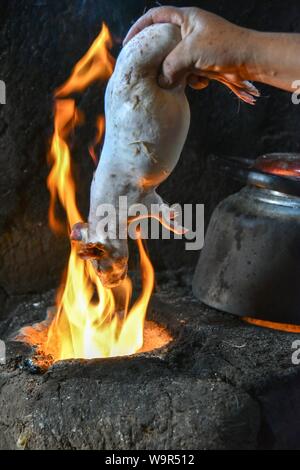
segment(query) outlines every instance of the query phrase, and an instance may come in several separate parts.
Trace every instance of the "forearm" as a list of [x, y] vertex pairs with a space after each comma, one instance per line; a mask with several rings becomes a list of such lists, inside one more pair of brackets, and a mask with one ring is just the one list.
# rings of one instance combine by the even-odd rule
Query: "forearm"
[[300, 34], [292, 33], [268, 33], [251, 31], [249, 42], [249, 53], [246, 63], [245, 79], [265, 83], [289, 91], [294, 91], [293, 82], [300, 79]]

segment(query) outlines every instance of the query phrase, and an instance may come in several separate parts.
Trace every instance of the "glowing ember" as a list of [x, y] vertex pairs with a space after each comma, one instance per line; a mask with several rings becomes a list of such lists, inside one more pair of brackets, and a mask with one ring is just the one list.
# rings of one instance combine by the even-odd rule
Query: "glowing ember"
[[71, 157], [69, 148], [66, 142], [66, 139], [69, 133], [79, 121], [79, 114], [77, 113], [74, 100], [68, 99], [57, 100], [55, 106], [55, 115], [54, 132], [49, 157], [49, 162], [52, 166], [47, 182], [47, 185], [51, 195], [49, 211], [49, 224], [53, 231], [57, 233], [64, 233], [65, 229], [64, 225], [57, 218], [55, 214], [56, 199], [58, 198], [65, 209], [68, 217], [69, 224], [75, 223], [82, 218], [77, 208], [75, 194], [76, 191], [71, 169]]
[[[54, 314], [50, 312], [47, 318], [44, 322], [38, 323], [28, 327], [23, 328], [15, 339], [23, 342], [30, 343], [35, 349], [35, 353], [33, 359], [33, 365], [42, 369], [46, 369], [56, 361], [54, 353], [50, 354], [50, 352], [45, 345], [47, 345], [48, 331], [50, 325], [53, 320]], [[165, 328], [152, 321], [147, 321], [146, 319], [144, 326], [144, 338], [143, 345], [136, 353], [140, 354], [150, 352], [164, 347], [171, 342], [173, 338]]]
[[243, 320], [248, 323], [257, 326], [286, 332], [295, 333], [300, 333], [300, 325], [287, 324], [262, 320], [249, 317], [243, 317]]
[[282, 154], [270, 154], [258, 158], [255, 163], [255, 168], [268, 173], [276, 175], [296, 178], [300, 178], [300, 159], [299, 155], [289, 154], [288, 155]]
[[95, 139], [92, 145], [89, 146], [89, 152], [94, 163], [96, 167], [98, 163], [98, 158], [95, 152], [95, 148], [101, 141], [105, 131], [105, 121], [104, 116], [99, 116], [96, 123], [97, 131]]
[[[140, 297], [130, 306], [132, 286], [129, 278], [125, 279], [120, 286], [112, 290], [103, 287], [90, 262], [80, 259], [74, 244], [71, 249], [66, 278], [58, 292], [55, 313], [51, 315], [42, 323], [21, 329], [18, 339], [33, 345], [45, 355], [51, 355], [54, 361], [73, 358], [101, 358], [128, 355], [162, 346], [171, 340], [170, 336], [159, 327], [153, 328], [153, 323], [146, 336], [148, 343], [143, 345], [145, 316], [154, 285], [154, 271], [141, 240], [137, 240], [139, 250], [142, 279], [142, 291]], [[78, 210], [76, 202], [76, 189], [72, 174], [70, 150], [67, 141], [70, 132], [83, 118], [76, 108], [75, 101], [66, 97], [73, 93], [84, 90], [89, 84], [98, 79], [108, 79], [112, 72], [114, 61], [109, 52], [112, 42], [108, 29], [104, 24], [101, 32], [88, 51], [75, 67], [69, 79], [56, 93], [54, 128], [49, 160], [52, 166], [47, 182], [51, 197], [49, 216], [50, 227], [57, 232], [67, 231], [55, 213], [55, 207], [58, 199], [67, 214], [68, 231], [73, 224], [83, 220]], [[94, 146], [100, 141], [104, 131], [104, 117], [99, 117], [97, 124], [98, 132]], [[90, 149], [91, 154], [95, 160], [94, 151]]]

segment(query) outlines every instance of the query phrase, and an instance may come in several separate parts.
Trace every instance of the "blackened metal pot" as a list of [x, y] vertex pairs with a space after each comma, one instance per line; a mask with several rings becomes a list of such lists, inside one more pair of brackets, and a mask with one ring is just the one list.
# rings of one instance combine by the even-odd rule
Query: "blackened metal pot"
[[[193, 291], [196, 297], [211, 307], [237, 315], [284, 323], [300, 324], [300, 197], [273, 190], [271, 185], [259, 184], [255, 176], [259, 175], [258, 181], [263, 180], [265, 174], [251, 169], [248, 185], [239, 192], [229, 197], [219, 204], [212, 216], [206, 235], [205, 244], [200, 257], [193, 280]], [[280, 188], [280, 175], [274, 178], [276, 189]], [[296, 180], [291, 178], [292, 186], [291, 193], [295, 194]], [[283, 187], [287, 188], [289, 178], [283, 178]]]

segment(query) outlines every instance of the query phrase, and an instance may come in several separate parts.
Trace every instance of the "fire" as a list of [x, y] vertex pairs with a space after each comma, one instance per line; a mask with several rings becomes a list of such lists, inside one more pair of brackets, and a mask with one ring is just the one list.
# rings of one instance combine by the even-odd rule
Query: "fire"
[[[97, 80], [108, 80], [113, 71], [115, 62], [109, 51], [112, 46], [112, 39], [107, 26], [103, 23], [101, 31], [87, 52], [79, 61], [75, 66], [69, 79], [60, 87], [56, 90], [55, 94], [56, 100], [54, 112], [54, 131], [49, 158], [49, 161], [52, 166], [47, 182], [51, 197], [49, 211], [49, 223], [51, 228], [56, 232], [63, 232], [63, 227], [61, 223], [57, 218], [55, 214], [55, 209], [57, 197], [65, 210], [67, 215], [69, 226], [70, 227], [80, 220], [83, 220], [78, 210], [76, 203], [75, 185], [71, 169], [71, 156], [67, 141], [69, 135], [76, 125], [80, 124], [84, 119], [83, 115], [77, 110], [74, 99], [66, 99], [66, 97], [76, 92], [83, 91], [91, 84]], [[95, 145], [100, 141], [104, 131], [104, 116], [99, 116], [97, 123], [98, 130]]]
[[[143, 345], [143, 335], [145, 316], [154, 285], [154, 272], [150, 261], [146, 254], [141, 240], [138, 240], [141, 260], [141, 270], [143, 274], [143, 287], [141, 296], [129, 310], [129, 305], [132, 289], [131, 282], [128, 278], [123, 281], [122, 285], [114, 290], [104, 288], [90, 263], [82, 260], [77, 255], [76, 248], [72, 248], [69, 261], [67, 277], [61, 300], [57, 307], [57, 313], [49, 328], [45, 352], [58, 359], [108, 357], [127, 355], [137, 352]], [[123, 311], [117, 312], [117, 303], [122, 305]], [[96, 291], [97, 299], [93, 300]]]
[[55, 113], [54, 132], [49, 157], [49, 161], [52, 166], [50, 173], [47, 180], [47, 185], [51, 196], [49, 210], [49, 224], [53, 231], [59, 233], [64, 231], [64, 226], [57, 218], [55, 214], [56, 200], [59, 199], [67, 214], [69, 225], [71, 226], [82, 218], [77, 208], [75, 195], [76, 191], [71, 169], [71, 157], [69, 148], [66, 140], [70, 132], [76, 124], [80, 122], [79, 114], [76, 109], [74, 100], [67, 99], [57, 100], [55, 106]]
[[92, 145], [89, 146], [89, 152], [92, 159], [95, 165], [96, 167], [98, 163], [98, 159], [95, 152], [95, 146], [99, 144], [100, 143], [105, 132], [105, 121], [104, 116], [99, 116], [96, 125], [97, 131], [95, 139]]
[[251, 317], [243, 317], [243, 320], [247, 323], [257, 326], [276, 330], [281, 331], [292, 333], [300, 333], [300, 325], [287, 324], [283, 323], [267, 321], [262, 320], [253, 318]]
[[101, 32], [95, 40], [87, 52], [78, 62], [75, 66], [69, 79], [56, 91], [55, 96], [58, 98], [69, 95], [75, 92], [79, 92], [85, 90], [89, 85], [97, 80], [105, 80], [109, 79], [113, 71], [114, 65], [114, 60], [110, 54], [109, 50], [112, 48], [112, 39], [108, 28], [105, 23], [103, 23]]
[[[145, 318], [154, 284], [154, 270], [144, 248], [142, 240], [137, 239], [142, 277], [142, 291], [140, 297], [130, 306], [132, 287], [130, 279], [125, 279], [119, 287], [112, 290], [103, 287], [90, 262], [79, 258], [75, 244], [71, 248], [66, 277], [59, 290], [54, 317], [32, 327], [23, 328], [20, 338], [35, 345], [45, 354], [49, 354], [56, 360], [75, 358], [102, 358], [134, 354], [140, 350], [143, 344]], [[56, 232], [67, 231], [54, 212], [58, 200], [67, 214], [68, 230], [75, 223], [83, 220], [76, 203], [76, 189], [72, 173], [71, 155], [67, 140], [71, 131], [83, 118], [76, 108], [75, 101], [66, 97], [75, 92], [82, 91], [95, 80], [108, 79], [112, 72], [114, 61], [109, 52], [112, 42], [108, 28], [104, 23], [102, 29], [89, 50], [77, 64], [67, 82], [57, 90], [55, 107], [54, 128], [49, 160], [52, 166], [47, 183], [51, 197], [49, 216], [50, 227]], [[100, 117], [97, 124], [98, 132], [96, 142], [100, 140], [104, 131], [104, 118]]]

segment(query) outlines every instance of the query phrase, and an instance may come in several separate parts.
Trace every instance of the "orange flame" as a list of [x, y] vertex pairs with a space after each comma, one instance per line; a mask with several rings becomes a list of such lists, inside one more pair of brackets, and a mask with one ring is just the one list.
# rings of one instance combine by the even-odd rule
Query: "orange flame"
[[104, 116], [99, 116], [97, 120], [96, 125], [97, 130], [95, 138], [93, 144], [89, 146], [89, 152], [94, 163], [96, 167], [98, 163], [98, 159], [95, 152], [95, 148], [101, 141], [104, 135], [105, 131], [105, 120]]
[[243, 320], [247, 323], [257, 326], [270, 329], [292, 333], [300, 333], [300, 325], [287, 324], [283, 323], [267, 321], [254, 318], [250, 317], [243, 317]]
[[112, 39], [108, 27], [103, 23], [101, 32], [95, 40], [87, 52], [78, 62], [75, 66], [69, 79], [56, 92], [55, 96], [59, 98], [63, 96], [67, 96], [75, 92], [79, 92], [85, 90], [89, 85], [97, 80], [108, 80], [113, 72], [114, 64], [114, 60], [108, 51], [112, 48]]
[[[72, 247], [68, 270], [68, 274], [61, 302], [58, 306], [58, 311], [49, 328], [45, 351], [57, 359], [108, 357], [127, 355], [137, 352], [143, 345], [143, 333], [145, 317], [154, 284], [154, 272], [150, 261], [143, 247], [142, 241], [138, 239], [141, 261], [141, 267], [143, 275], [143, 286], [141, 295], [129, 311], [129, 305], [132, 289], [131, 282], [128, 278], [123, 281], [122, 285], [114, 290], [104, 288], [90, 263], [81, 260], [77, 255], [76, 249]], [[118, 312], [116, 308], [117, 304], [116, 300], [123, 304], [124, 311]], [[92, 300], [97, 292], [97, 300]]]
[[[57, 298], [56, 313], [50, 324], [46, 322], [22, 330], [25, 339], [33, 344], [38, 344], [44, 353], [52, 355], [55, 360], [74, 358], [92, 358], [109, 357], [133, 354], [142, 348], [145, 316], [154, 285], [154, 273], [153, 268], [140, 239], [137, 239], [142, 276], [142, 293], [130, 309], [132, 288], [130, 278], [125, 279], [119, 287], [113, 290], [104, 288], [90, 262], [79, 259], [75, 245], [72, 245], [65, 282], [60, 288]], [[62, 229], [62, 224], [56, 219], [55, 206], [58, 198], [66, 213], [69, 227], [82, 219], [76, 204], [76, 190], [71, 168], [71, 156], [67, 141], [70, 132], [82, 119], [76, 108], [74, 100], [61, 98], [74, 92], [83, 90], [95, 80], [108, 78], [113, 70], [113, 60], [108, 50], [112, 43], [108, 29], [104, 23], [101, 32], [89, 50], [75, 67], [70, 78], [56, 93], [55, 124], [50, 154], [51, 170], [47, 182], [51, 197], [49, 213], [49, 222], [52, 229], [58, 231]], [[98, 139], [100, 139], [104, 130], [104, 117], [98, 120]], [[45, 324], [47, 329], [45, 334]]]
[[56, 200], [59, 199], [67, 214], [69, 226], [73, 225], [82, 218], [77, 208], [75, 193], [75, 184], [72, 176], [71, 165], [71, 157], [69, 148], [66, 142], [66, 139], [69, 133], [80, 120], [80, 116], [76, 109], [74, 100], [67, 99], [57, 100], [55, 106], [55, 113], [54, 134], [52, 140], [51, 148], [49, 156], [49, 161], [52, 166], [50, 173], [47, 180], [47, 185], [51, 196], [49, 210], [49, 224], [53, 231], [59, 233], [64, 232], [64, 226], [57, 218], [55, 214]]

